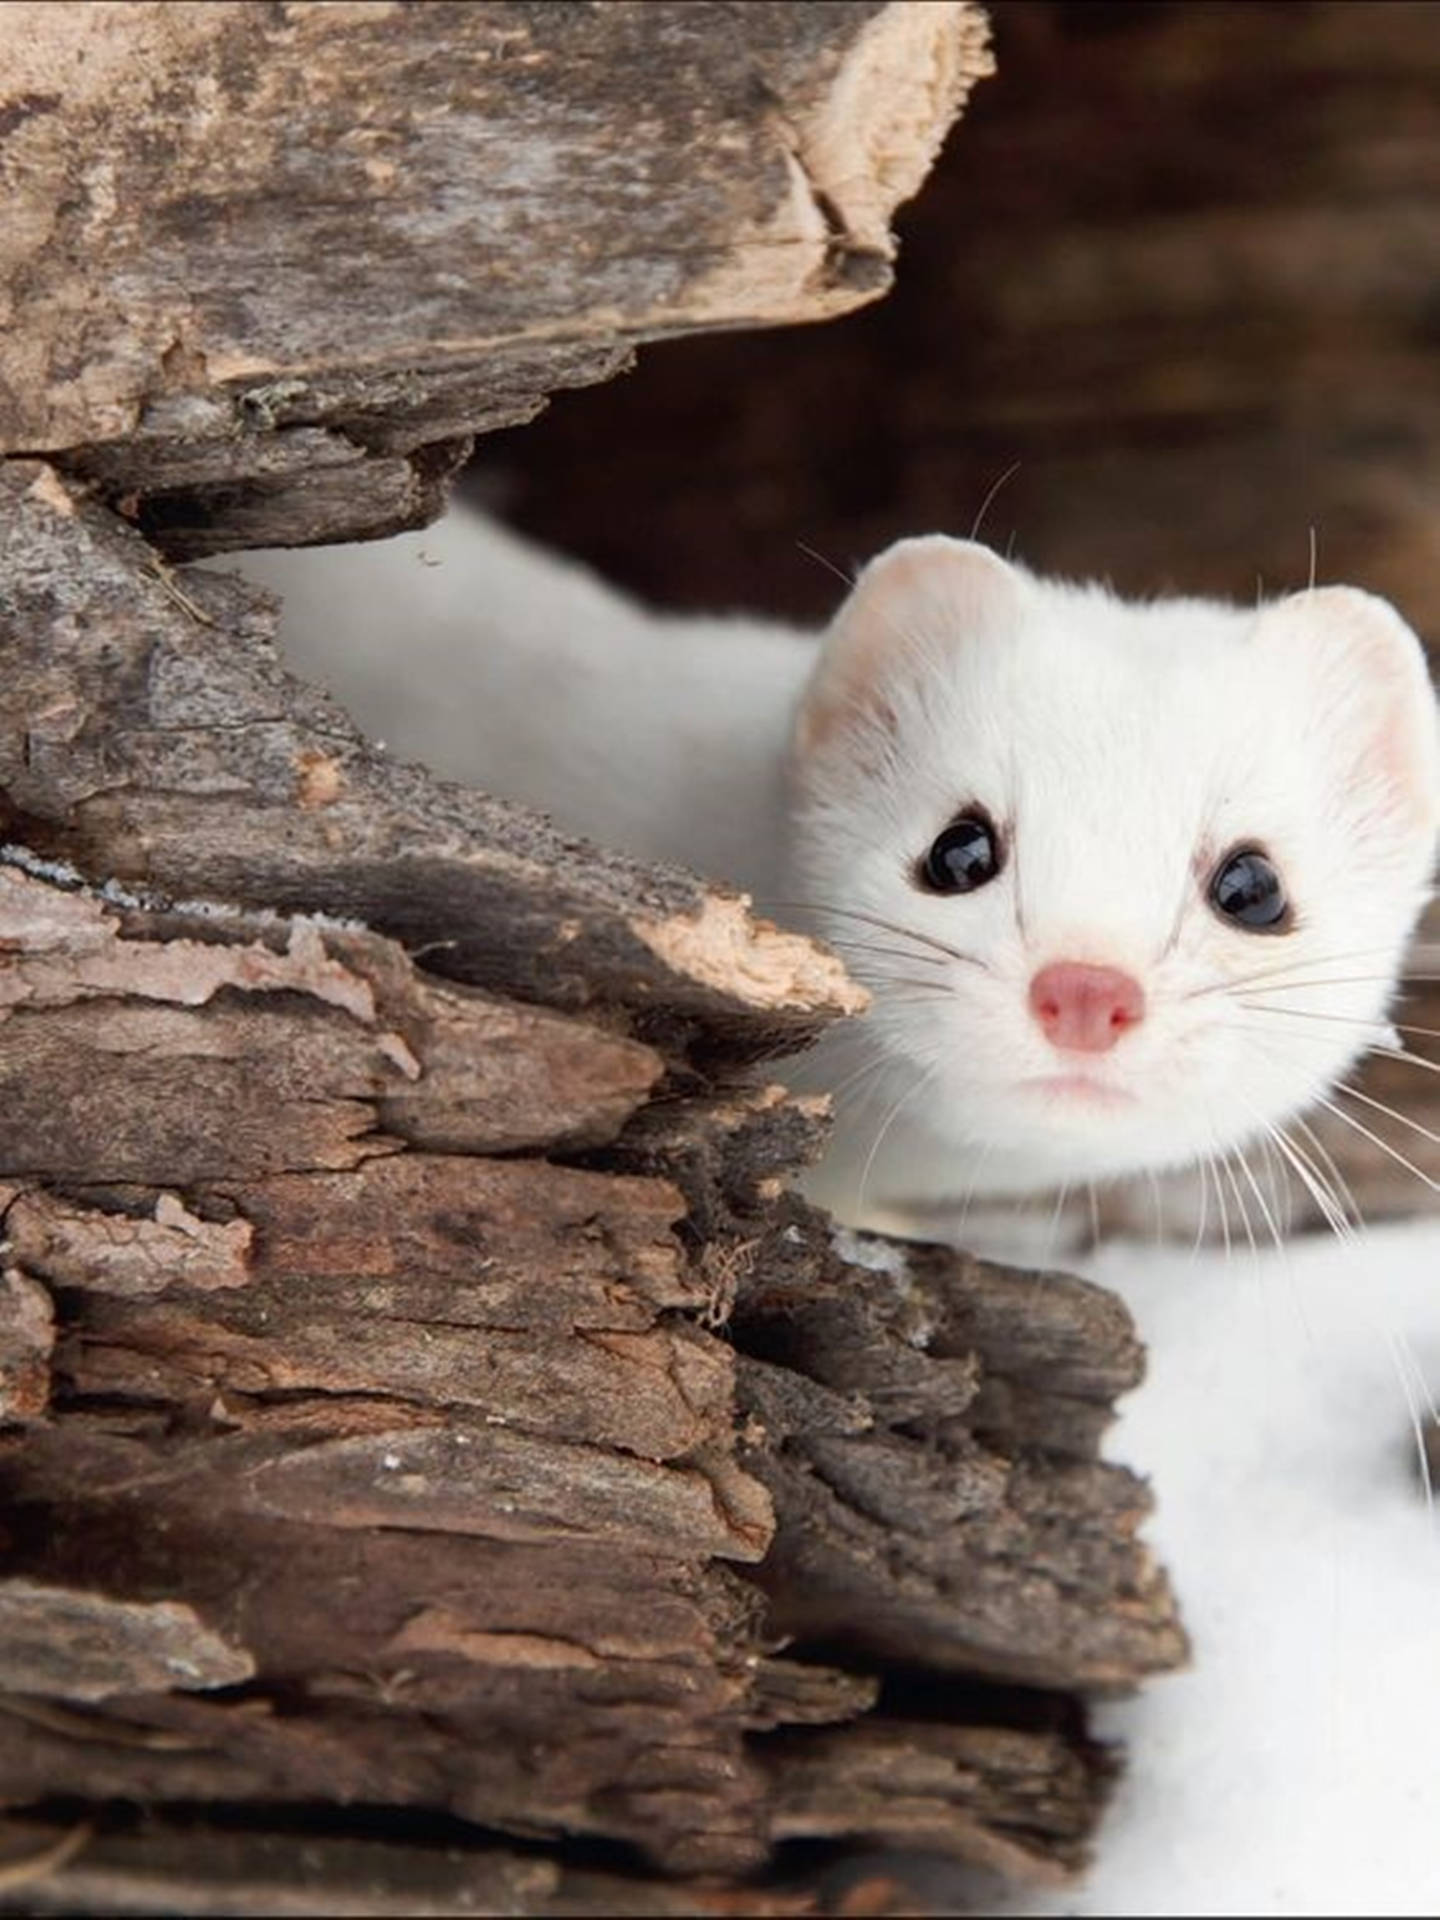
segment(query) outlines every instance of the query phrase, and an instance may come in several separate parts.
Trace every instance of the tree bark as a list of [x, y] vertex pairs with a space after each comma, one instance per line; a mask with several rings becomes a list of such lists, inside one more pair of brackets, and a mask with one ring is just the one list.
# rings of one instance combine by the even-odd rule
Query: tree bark
[[[1108, 1775], [1065, 1713], [1032, 1700], [1131, 1684], [1184, 1654], [1168, 1589], [1135, 1539], [1146, 1492], [1096, 1453], [1113, 1396], [1139, 1377], [1140, 1350], [1118, 1303], [1082, 1282], [1013, 1274], [929, 1250], [842, 1243], [784, 1185], [823, 1135], [819, 1111], [743, 1071], [755, 1051], [799, 1041], [858, 1002], [833, 960], [698, 881], [562, 842], [535, 818], [384, 762], [325, 701], [277, 668], [263, 599], [227, 578], [167, 581], [139, 537], [42, 468], [13, 462], [2, 477], [8, 719], [0, 760], [14, 840], [0, 865], [8, 1434], [0, 1448], [11, 1557], [1, 1596], [0, 1798], [253, 1809], [337, 1803], [456, 1816], [495, 1831], [622, 1841], [661, 1872], [746, 1875], [795, 1838], [923, 1840], [1017, 1874], [1059, 1872], [1080, 1860]], [[119, 1835], [109, 1894], [81, 1855], [46, 1897], [117, 1903], [165, 1836]], [[1030, 1694], [974, 1723], [964, 1681]], [[931, 1709], [918, 1719], [886, 1675], [930, 1673]]]
[[0, 448], [58, 458], [179, 555], [380, 534], [432, 520], [472, 434], [529, 420], [551, 391], [607, 378], [630, 363], [632, 343], [697, 328], [784, 323], [838, 315], [880, 295], [891, 282], [890, 212], [919, 186], [947, 127], [988, 61], [984, 15], [968, 0], [921, 6], [847, 0], [817, 8], [753, 0], [698, 8], [640, 0], [502, 0], [497, 4], [101, 2], [71, 9], [21, 3], [0, 10], [0, 179], [7, 201], [0, 270], [10, 301], [0, 345]]

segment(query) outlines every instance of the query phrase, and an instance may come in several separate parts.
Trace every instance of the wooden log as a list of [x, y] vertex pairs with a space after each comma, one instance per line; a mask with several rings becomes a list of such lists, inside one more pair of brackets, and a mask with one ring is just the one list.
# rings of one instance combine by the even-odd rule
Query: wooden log
[[354, 537], [425, 523], [474, 433], [529, 420], [551, 390], [606, 378], [628, 363], [631, 342], [702, 327], [823, 319], [877, 297], [891, 282], [890, 213], [918, 187], [951, 120], [988, 62], [984, 14], [968, 0], [921, 6], [848, 0], [818, 8], [750, 1], [740, 10], [616, 0], [606, 4], [252, 4], [102, 3], [73, 9], [24, 4], [0, 9], [0, 180], [8, 211], [0, 246], [0, 280], [8, 294], [0, 356], [0, 451], [44, 451], [141, 520], [173, 554]]
[[[1112, 1397], [1137, 1378], [1140, 1354], [1124, 1312], [1094, 1288], [841, 1237], [787, 1193], [787, 1176], [823, 1139], [823, 1111], [744, 1073], [751, 1054], [810, 1035], [858, 1001], [833, 960], [687, 875], [645, 870], [556, 837], [540, 822], [371, 755], [340, 715], [275, 667], [264, 606], [226, 581], [179, 599], [136, 535], [23, 463], [1, 475], [4, 643], [14, 693], [0, 744], [13, 842], [0, 856], [0, 1161], [11, 1310], [0, 1318], [0, 1375], [13, 1385], [0, 1451], [0, 1504], [12, 1543], [0, 1609], [29, 1624], [0, 1693], [0, 1802], [37, 1809], [56, 1795], [98, 1810], [98, 1851], [55, 1870], [54, 1898], [135, 1901], [158, 1842], [116, 1829], [111, 1804], [214, 1807], [259, 1834], [279, 1807], [376, 1807], [383, 1822], [445, 1817], [554, 1848], [582, 1837], [632, 1848], [637, 1873], [753, 1875], [789, 1840], [937, 1845], [1016, 1877], [1061, 1875], [1081, 1860], [1110, 1776], [1069, 1714], [1037, 1728], [1035, 1701], [1133, 1684], [1185, 1655], [1170, 1593], [1136, 1539], [1146, 1490], [1097, 1456]], [[237, 1883], [174, 1860], [171, 1900], [224, 1912]], [[922, 1717], [884, 1700], [880, 1677], [921, 1671], [945, 1709]], [[401, 834], [417, 849], [401, 904], [391, 851]], [[467, 1841], [475, 1886], [504, 1865]], [[983, 1727], [969, 1717], [975, 1679], [993, 1688]]]

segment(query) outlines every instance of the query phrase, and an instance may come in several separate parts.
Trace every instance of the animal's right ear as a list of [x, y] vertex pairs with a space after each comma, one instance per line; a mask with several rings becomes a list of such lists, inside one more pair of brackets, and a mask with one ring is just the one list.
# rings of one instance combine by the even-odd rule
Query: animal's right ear
[[897, 723], [895, 696], [977, 633], [1016, 623], [1024, 576], [989, 549], [975, 542], [932, 535], [902, 540], [866, 565], [831, 625], [801, 703], [794, 734], [795, 752], [804, 757], [841, 738], [858, 744], [894, 736]]
[[1326, 766], [1356, 819], [1369, 830], [1416, 838], [1430, 859], [1440, 824], [1440, 737], [1427, 657], [1418, 638], [1391, 604], [1372, 594], [1347, 586], [1325, 586], [1297, 592], [1263, 610], [1256, 626], [1256, 644], [1282, 657], [1290, 685], [1308, 696], [1311, 731], [1324, 742]]

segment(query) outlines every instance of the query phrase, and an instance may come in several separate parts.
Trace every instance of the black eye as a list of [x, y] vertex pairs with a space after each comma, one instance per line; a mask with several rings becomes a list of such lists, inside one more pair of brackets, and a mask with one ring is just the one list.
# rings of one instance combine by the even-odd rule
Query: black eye
[[919, 864], [918, 879], [928, 889], [945, 895], [974, 891], [996, 877], [1004, 864], [998, 833], [986, 815], [977, 809], [965, 812], [941, 832]]
[[1208, 890], [1209, 901], [1221, 916], [1252, 930], [1282, 932], [1288, 930], [1292, 918], [1280, 876], [1266, 855], [1256, 849], [1241, 849], [1226, 855], [1214, 872]]

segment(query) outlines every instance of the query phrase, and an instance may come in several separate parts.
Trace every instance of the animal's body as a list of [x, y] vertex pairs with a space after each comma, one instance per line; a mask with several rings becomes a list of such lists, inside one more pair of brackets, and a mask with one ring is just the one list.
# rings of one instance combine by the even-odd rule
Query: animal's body
[[760, 620], [663, 617], [483, 519], [457, 512], [438, 527], [367, 549], [244, 556], [243, 571], [284, 596], [283, 644], [295, 666], [329, 683], [367, 730], [441, 772], [542, 807], [573, 831], [745, 886], [768, 914], [831, 940], [873, 996], [869, 1013], [831, 1033], [795, 1076], [836, 1096], [835, 1140], [810, 1186], [843, 1220], [887, 1224], [965, 1207], [971, 1194], [1024, 1194], [1218, 1158], [1254, 1139], [1270, 1139], [1303, 1185], [1315, 1168], [1288, 1123], [1384, 1034], [1405, 943], [1428, 893], [1440, 816], [1436, 709], [1420, 644], [1389, 604], [1350, 587], [1322, 587], [1251, 609], [1191, 598], [1128, 603], [1101, 587], [1047, 581], [973, 543], [934, 536], [900, 543], [866, 567], [826, 633], [806, 635]]

